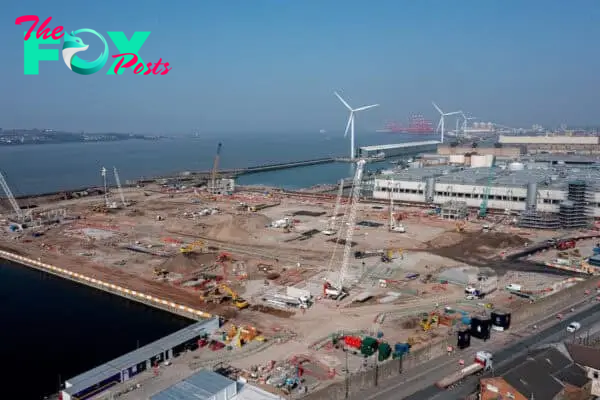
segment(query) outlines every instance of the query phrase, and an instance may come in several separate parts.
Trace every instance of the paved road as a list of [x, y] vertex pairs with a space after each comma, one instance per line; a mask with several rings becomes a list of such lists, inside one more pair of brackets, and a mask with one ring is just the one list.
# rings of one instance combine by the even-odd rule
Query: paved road
[[[433, 383], [459, 368], [454, 358], [445, 359], [442, 357], [423, 364], [415, 368], [406, 378], [400, 377], [396, 380], [384, 382], [377, 389], [377, 393], [369, 392], [358, 395], [353, 399], [368, 400], [455, 400], [466, 396], [475, 390], [479, 378], [473, 377], [466, 380], [458, 388], [448, 391], [441, 390], [434, 386]], [[521, 339], [527, 333], [520, 335], [508, 332], [495, 333], [492, 341], [488, 342], [488, 349], [494, 353], [495, 373], [500, 374], [510, 361], [526, 353], [528, 348], [542, 344], [559, 341], [565, 337], [566, 325], [575, 320], [581, 322], [583, 327], [581, 332], [585, 332], [590, 326], [600, 323], [600, 304], [594, 304], [581, 309], [561, 322], [539, 331], [534, 335]], [[478, 350], [487, 348], [482, 342], [476, 344], [465, 354], [472, 355]], [[550, 322], [554, 314], [546, 321]], [[509, 342], [514, 344], [506, 346]]]

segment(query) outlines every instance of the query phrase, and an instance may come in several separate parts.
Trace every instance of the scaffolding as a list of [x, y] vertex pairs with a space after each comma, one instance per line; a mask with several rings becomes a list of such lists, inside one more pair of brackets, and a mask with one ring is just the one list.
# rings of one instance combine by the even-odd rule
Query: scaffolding
[[574, 180], [567, 183], [566, 192], [566, 199], [560, 203], [558, 213], [541, 212], [537, 210], [535, 206], [531, 206], [521, 213], [518, 226], [525, 228], [536, 229], [576, 229], [589, 227], [593, 218], [593, 209], [590, 205], [595, 193], [594, 189], [594, 185], [582, 180]]
[[563, 229], [573, 229], [589, 227], [591, 221], [588, 208], [589, 188], [590, 185], [586, 182], [582, 180], [568, 182], [567, 191], [567, 200], [562, 202], [559, 207], [559, 220]]
[[458, 201], [452, 200], [442, 204], [440, 214], [443, 219], [456, 220], [463, 220], [467, 218], [468, 212], [468, 208], [467, 203], [463, 201]]

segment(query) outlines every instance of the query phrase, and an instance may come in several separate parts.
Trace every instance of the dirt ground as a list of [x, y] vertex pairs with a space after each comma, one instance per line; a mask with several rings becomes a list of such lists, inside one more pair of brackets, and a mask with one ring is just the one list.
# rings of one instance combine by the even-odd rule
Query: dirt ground
[[[418, 208], [402, 208], [402, 221], [407, 233], [388, 232], [388, 208], [366, 203], [359, 204], [357, 221], [372, 221], [383, 225], [376, 227], [357, 225], [352, 241], [357, 244], [352, 248], [344, 287], [349, 290], [349, 297], [339, 302], [322, 298], [323, 280], [337, 281], [342, 261], [343, 247], [320, 232], [327, 228], [334, 209], [335, 199], [286, 197], [274, 192], [270, 194], [242, 191], [232, 196], [216, 198], [193, 190], [168, 192], [157, 186], [126, 189], [124, 196], [135, 204], [106, 212], [97, 212], [104, 199], [95, 197], [44, 203], [44, 199], [35, 199], [40, 209], [65, 208], [69, 219], [42, 229], [43, 236], [35, 237], [28, 233], [0, 232], [0, 247], [27, 256], [96, 278], [225, 317], [235, 324], [252, 325], [268, 336], [283, 331], [294, 332], [294, 349], [304, 349], [340, 330], [380, 330], [392, 341], [405, 341], [411, 335], [426, 343], [433, 334], [425, 335], [416, 328], [403, 328], [403, 318], [433, 309], [436, 304], [455, 304], [464, 299], [464, 287], [440, 284], [435, 278], [443, 269], [469, 265], [470, 260], [480, 261], [498, 257], [500, 252], [517, 249], [536, 239], [536, 235], [503, 225], [488, 233], [482, 233], [482, 222], [472, 221], [465, 224], [465, 232], [458, 233], [455, 222], [442, 220]], [[276, 308], [263, 302], [265, 294], [284, 294], [287, 286], [293, 285], [311, 291], [316, 303], [307, 310]], [[228, 299], [221, 304], [202, 300], [203, 291], [223, 282], [250, 302], [250, 307], [238, 311]], [[390, 250], [391, 262], [385, 262], [379, 257], [355, 259], [354, 251]], [[289, 356], [289, 350], [281, 349], [282, 354], [271, 353], [251, 356], [257, 362]], [[271, 223], [286, 217], [293, 219], [293, 225], [287, 233], [284, 229], [271, 227]], [[379, 325], [374, 322], [377, 316], [388, 313], [398, 316], [399, 309], [402, 315]], [[358, 294], [369, 292], [374, 299], [361, 304], [354, 301]], [[198, 244], [190, 254], [182, 254], [180, 247], [194, 243]], [[495, 301], [509, 303], [506, 294], [499, 292]], [[240, 203], [259, 208], [256, 212], [241, 208]], [[548, 284], [542, 277], [535, 277], [540, 286]], [[522, 277], [509, 276], [501, 284]], [[222, 261], [217, 260], [223, 252], [228, 256]], [[434, 335], [446, 334], [441, 327]], [[419, 280], [408, 277], [419, 273]]]

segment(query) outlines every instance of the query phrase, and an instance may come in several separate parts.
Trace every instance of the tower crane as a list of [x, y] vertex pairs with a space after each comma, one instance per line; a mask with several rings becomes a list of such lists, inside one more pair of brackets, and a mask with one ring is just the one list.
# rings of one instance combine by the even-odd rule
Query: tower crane
[[217, 179], [218, 168], [220, 159], [220, 154], [222, 146], [222, 142], [219, 142], [217, 148], [216, 154], [214, 160], [213, 166], [211, 174], [211, 193], [215, 194], [218, 190], [216, 185]]
[[344, 184], [344, 179], [341, 178], [333, 214], [329, 222], [327, 229], [322, 234], [328, 235], [332, 235], [336, 233], [336, 220], [338, 216], [341, 203], [341, 199], [343, 194]]
[[352, 190], [350, 200], [350, 205], [346, 222], [347, 228], [344, 240], [344, 248], [341, 266], [337, 280], [334, 285], [327, 281], [324, 285], [324, 294], [328, 296], [339, 298], [339, 296], [343, 295], [343, 285], [344, 285], [350, 261], [352, 241], [355, 229], [355, 226], [357, 210], [361, 189], [363, 172], [366, 161], [362, 159], [356, 163], [357, 167], [353, 181]]
[[124, 193], [122, 187], [120, 180], [120, 178], [116, 167], [113, 167], [115, 180], [117, 185], [121, 201], [124, 207], [125, 207], [128, 205], [125, 199]]
[[8, 198], [9, 202], [13, 209], [16, 215], [19, 222], [24, 222], [25, 216], [22, 210], [18, 204], [4, 177], [0, 171], [0, 185]]

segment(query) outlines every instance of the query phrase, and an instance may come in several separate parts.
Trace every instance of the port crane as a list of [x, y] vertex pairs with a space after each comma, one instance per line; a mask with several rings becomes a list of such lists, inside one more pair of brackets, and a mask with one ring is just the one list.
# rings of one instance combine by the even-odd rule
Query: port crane
[[222, 142], [219, 142], [217, 148], [216, 154], [214, 159], [213, 166], [211, 173], [211, 193], [213, 194], [217, 194], [218, 190], [217, 185], [217, 176], [220, 159], [220, 155], [222, 146]]
[[333, 214], [329, 222], [327, 229], [322, 232], [326, 235], [332, 235], [336, 233], [336, 220], [338, 216], [341, 203], [341, 199], [343, 194], [344, 184], [344, 179], [341, 178]]
[[128, 206], [128, 204], [125, 199], [124, 192], [121, 184], [119, 175], [116, 167], [113, 167], [113, 170], [115, 179], [118, 189], [121, 201], [124, 207]]
[[9, 202], [13, 209], [19, 222], [24, 222], [25, 216], [22, 210], [18, 204], [16, 200], [2, 173], [0, 171], [0, 185], [4, 191], [9, 201]]
[[[350, 198], [350, 208], [349, 206], [346, 222], [346, 232], [344, 240], [344, 248], [341, 265], [338, 277], [335, 283], [325, 281], [324, 288], [324, 294], [333, 297], [338, 298], [344, 294], [343, 289], [350, 261], [352, 241], [355, 229], [357, 209], [362, 185], [362, 179], [364, 168], [366, 161], [361, 158], [356, 164], [357, 168], [353, 179], [352, 190]], [[343, 221], [341, 226], [344, 226]]]

